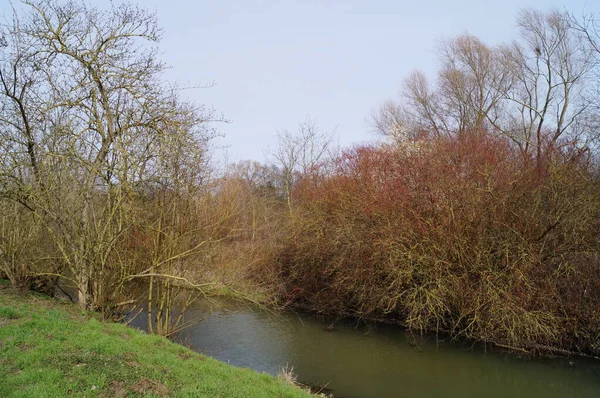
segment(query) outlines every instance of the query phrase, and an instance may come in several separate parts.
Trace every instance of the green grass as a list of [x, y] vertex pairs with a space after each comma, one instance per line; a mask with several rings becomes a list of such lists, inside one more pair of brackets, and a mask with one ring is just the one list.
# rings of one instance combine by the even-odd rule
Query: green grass
[[247, 369], [234, 367], [201, 355], [161, 337], [149, 335], [120, 324], [103, 322], [93, 314], [83, 312], [75, 305], [61, 303], [43, 296], [31, 293], [20, 293], [0, 285], [0, 397], [64, 397], [68, 396], [109, 397], [171, 396], [176, 397], [309, 397], [309, 394], [274, 377]]

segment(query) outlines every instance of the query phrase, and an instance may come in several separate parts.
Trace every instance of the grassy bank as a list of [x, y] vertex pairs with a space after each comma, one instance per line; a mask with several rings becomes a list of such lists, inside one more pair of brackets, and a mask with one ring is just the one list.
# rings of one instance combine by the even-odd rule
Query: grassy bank
[[93, 314], [81, 311], [78, 307], [32, 293], [22, 293], [0, 286], [0, 397], [59, 397], [68, 396], [109, 397], [162, 396], [193, 397], [305, 397], [310, 395], [299, 389], [269, 375], [231, 366], [201, 355], [161, 337], [146, 334], [120, 324], [103, 322]]

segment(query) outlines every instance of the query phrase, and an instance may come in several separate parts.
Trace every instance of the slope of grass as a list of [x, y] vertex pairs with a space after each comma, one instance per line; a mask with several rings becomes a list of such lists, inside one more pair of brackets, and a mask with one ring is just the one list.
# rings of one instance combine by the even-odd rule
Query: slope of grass
[[146, 334], [120, 324], [102, 322], [93, 314], [83, 312], [74, 305], [61, 303], [37, 294], [16, 292], [4, 286], [0, 286], [0, 397], [59, 397], [70, 396], [103, 397], [169, 396], [184, 397], [309, 397], [309, 394], [274, 377], [247, 369], [237, 368], [201, 355], [161, 337]]

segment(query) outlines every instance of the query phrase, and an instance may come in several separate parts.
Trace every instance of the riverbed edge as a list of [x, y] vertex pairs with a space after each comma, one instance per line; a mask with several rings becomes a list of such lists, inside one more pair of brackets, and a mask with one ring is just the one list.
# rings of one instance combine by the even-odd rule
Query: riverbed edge
[[591, 359], [600, 361], [600, 356], [593, 352], [570, 349], [558, 346], [547, 345], [534, 342], [526, 345], [512, 345], [508, 342], [479, 339], [453, 335], [450, 331], [442, 329], [438, 330], [412, 330], [403, 322], [398, 319], [387, 317], [375, 317], [369, 316], [363, 317], [359, 317], [355, 315], [343, 315], [317, 311], [310, 306], [297, 302], [293, 303], [288, 303], [285, 309], [297, 313], [305, 313], [309, 315], [324, 319], [335, 319], [334, 323], [343, 320], [351, 320], [357, 324], [383, 324], [396, 326], [412, 334], [419, 335], [423, 337], [431, 337], [443, 341], [448, 341], [465, 346], [471, 346], [480, 345], [485, 349], [494, 349], [523, 357], [547, 359], [551, 359], [559, 357], [567, 357]]
[[309, 397], [313, 395], [276, 377], [245, 368], [239, 368], [200, 354], [160, 336], [150, 335], [128, 326], [100, 319], [99, 314], [81, 310], [77, 305], [32, 292], [24, 292], [0, 284], [0, 380], [0, 396], [15, 397], [52, 396], [56, 397], [71, 396], [104, 397], [112, 396], [131, 397], [141, 396], [218, 397]]

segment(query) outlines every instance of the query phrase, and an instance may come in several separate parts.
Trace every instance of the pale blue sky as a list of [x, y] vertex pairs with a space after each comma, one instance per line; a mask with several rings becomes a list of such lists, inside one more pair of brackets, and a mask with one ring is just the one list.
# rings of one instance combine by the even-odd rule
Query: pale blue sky
[[[600, 2], [574, 0], [565, 2], [544, 0], [468, 0], [448, 1], [438, 0], [404, 1], [381, 0], [281, 1], [263, 0], [213, 1], [171, 0], [139, 0], [138, 4], [155, 11], [165, 32], [161, 45], [165, 61], [172, 66], [169, 77], [183, 85], [215, 82], [215, 87], [186, 92], [195, 101], [213, 106], [232, 122], [218, 126], [225, 138], [217, 140], [219, 145], [228, 147], [228, 160], [254, 159], [262, 161], [265, 148], [274, 146], [276, 129], [294, 130], [299, 122], [309, 115], [324, 129], [336, 128], [343, 146], [375, 139], [366, 121], [370, 112], [386, 99], [395, 98], [403, 80], [413, 69], [420, 69], [432, 76], [436, 69], [435, 45], [437, 40], [466, 32], [474, 34], [491, 44], [516, 38], [515, 16], [520, 8], [531, 7], [544, 10], [554, 6], [579, 13], [585, 10], [600, 13]], [[0, 0], [0, 10], [8, 10], [8, 0]], [[98, 5], [108, 0], [93, 0]]]

